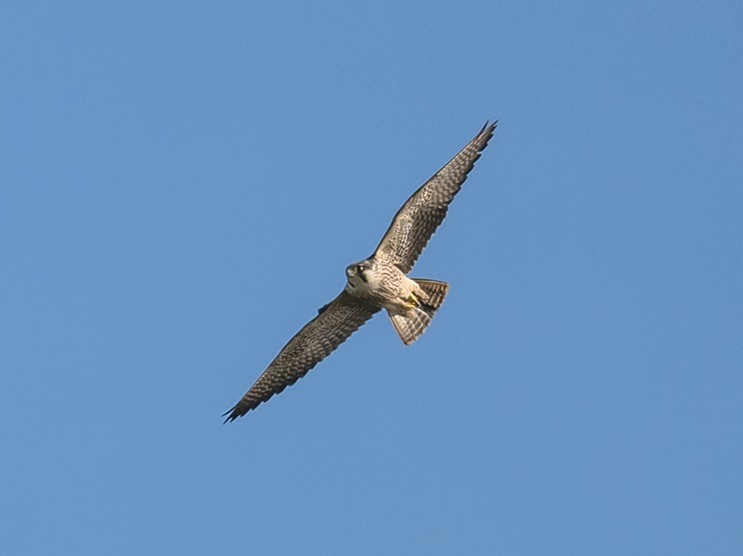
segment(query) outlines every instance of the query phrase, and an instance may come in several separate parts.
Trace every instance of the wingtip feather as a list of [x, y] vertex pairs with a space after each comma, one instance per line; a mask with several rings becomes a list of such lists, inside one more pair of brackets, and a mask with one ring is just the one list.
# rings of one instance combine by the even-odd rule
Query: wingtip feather
[[498, 125], [499, 120], [496, 120], [491, 123], [490, 120], [486, 120], [486, 121], [482, 128], [478, 134], [478, 137], [485, 135], [487, 135], [486, 141], [489, 141]]
[[237, 406], [235, 406], [223, 414], [222, 413], [222, 417], [226, 417], [223, 422], [223, 424], [226, 424], [235, 420], [243, 414], [241, 414], [236, 413]]

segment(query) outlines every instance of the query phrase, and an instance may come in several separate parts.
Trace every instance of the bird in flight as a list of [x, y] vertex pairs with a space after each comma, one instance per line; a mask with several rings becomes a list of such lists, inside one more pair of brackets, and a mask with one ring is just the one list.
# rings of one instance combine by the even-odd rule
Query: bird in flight
[[332, 352], [377, 312], [385, 308], [393, 325], [404, 344], [410, 345], [417, 340], [426, 329], [448, 293], [450, 286], [447, 282], [407, 277], [433, 234], [445, 218], [449, 206], [491, 138], [497, 125], [497, 121], [491, 124], [486, 123], [479, 133], [451, 160], [414, 193], [397, 212], [373, 255], [346, 268], [346, 286], [335, 299], [318, 310], [318, 315], [292, 337], [244, 396], [225, 415], [225, 423], [237, 419], [293, 384]]

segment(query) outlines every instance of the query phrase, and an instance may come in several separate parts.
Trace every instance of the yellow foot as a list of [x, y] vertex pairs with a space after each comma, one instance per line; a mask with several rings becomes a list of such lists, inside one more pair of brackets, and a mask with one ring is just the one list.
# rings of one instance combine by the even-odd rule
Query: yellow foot
[[408, 299], [404, 300], [406, 307], [409, 308], [419, 307], [420, 306], [420, 302], [416, 296], [414, 295], [416, 294], [411, 293]]

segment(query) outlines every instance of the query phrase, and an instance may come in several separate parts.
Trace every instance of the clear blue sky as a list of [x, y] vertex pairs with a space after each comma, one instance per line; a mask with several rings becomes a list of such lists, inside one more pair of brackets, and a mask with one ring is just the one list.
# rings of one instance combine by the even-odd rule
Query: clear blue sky
[[[291, 3], [13, 2], [0, 8], [0, 427], [0, 553], [6, 554], [539, 554], [742, 554], [743, 546], [743, 8], [740, 3], [502, 3], [337, 2]], [[370, 254], [401, 203], [476, 133], [487, 118], [501, 125], [413, 274], [452, 283], [448, 301], [420, 342], [404, 348], [385, 316], [380, 314], [303, 380], [243, 419], [225, 426], [220, 416], [244, 393], [290, 336], [341, 290], [345, 266]]]

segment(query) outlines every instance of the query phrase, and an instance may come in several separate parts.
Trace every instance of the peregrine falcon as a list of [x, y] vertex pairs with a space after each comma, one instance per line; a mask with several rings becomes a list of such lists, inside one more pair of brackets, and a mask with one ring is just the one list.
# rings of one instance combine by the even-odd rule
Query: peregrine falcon
[[410, 197], [398, 211], [374, 253], [369, 258], [346, 267], [346, 286], [335, 299], [318, 310], [317, 316], [296, 333], [237, 404], [223, 415], [226, 422], [235, 420], [293, 384], [333, 351], [377, 312], [385, 308], [393, 325], [404, 344], [409, 346], [421, 336], [442, 304], [450, 288], [447, 282], [407, 277], [430, 238], [445, 218], [449, 206], [491, 138], [497, 125], [497, 121], [486, 125], [456, 156], [435, 174]]

